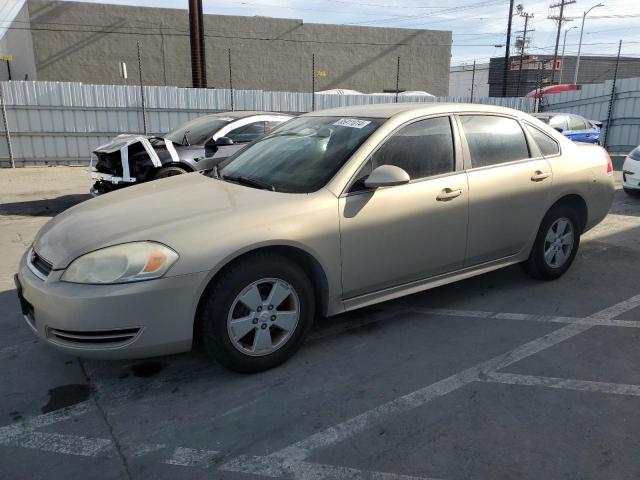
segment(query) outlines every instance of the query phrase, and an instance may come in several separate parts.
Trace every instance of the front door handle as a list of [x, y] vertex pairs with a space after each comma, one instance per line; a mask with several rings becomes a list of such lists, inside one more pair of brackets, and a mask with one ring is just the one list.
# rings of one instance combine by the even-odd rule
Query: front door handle
[[531, 180], [531, 181], [538, 182], [543, 180], [551, 176], [551, 172], [543, 172], [539, 170], [532, 175]]
[[451, 200], [461, 195], [462, 194], [462, 190], [461, 189], [453, 190], [449, 188], [444, 188], [436, 198], [439, 201], [446, 201]]

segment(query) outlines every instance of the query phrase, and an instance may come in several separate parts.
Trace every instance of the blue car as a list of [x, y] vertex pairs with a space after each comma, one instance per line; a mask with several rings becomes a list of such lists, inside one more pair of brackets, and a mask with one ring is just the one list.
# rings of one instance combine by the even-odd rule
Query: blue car
[[581, 116], [573, 114], [552, 112], [545, 112], [533, 114], [537, 118], [546, 123], [560, 132], [568, 138], [576, 142], [582, 142], [596, 144], [600, 144], [600, 133], [601, 123], [586, 119]]

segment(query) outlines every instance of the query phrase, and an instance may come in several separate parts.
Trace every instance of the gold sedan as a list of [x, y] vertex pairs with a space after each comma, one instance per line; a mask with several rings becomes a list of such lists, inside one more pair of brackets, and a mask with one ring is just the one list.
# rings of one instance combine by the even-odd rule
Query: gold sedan
[[602, 147], [577, 145], [535, 118], [519, 111], [494, 106], [432, 103], [357, 106], [310, 113], [294, 119], [251, 144], [205, 175], [195, 173], [157, 181], [101, 196], [66, 211], [45, 225], [23, 258], [16, 279], [26, 322], [46, 343], [73, 354], [98, 358], [140, 357], [189, 351], [195, 338], [200, 339], [211, 356], [229, 368], [243, 372], [260, 371], [282, 363], [299, 348], [316, 317], [337, 314], [519, 263], [536, 279], [553, 280], [565, 273], [575, 258], [581, 234], [601, 221], [609, 210], [614, 192], [611, 159]]

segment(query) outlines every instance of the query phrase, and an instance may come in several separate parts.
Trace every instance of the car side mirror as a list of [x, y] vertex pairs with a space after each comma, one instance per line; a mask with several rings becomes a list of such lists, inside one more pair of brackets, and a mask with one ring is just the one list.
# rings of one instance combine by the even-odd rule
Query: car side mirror
[[227, 146], [232, 145], [235, 143], [234, 142], [231, 138], [222, 136], [217, 139], [216, 138], [214, 145], [217, 146]]
[[410, 182], [410, 177], [406, 171], [394, 165], [381, 165], [372, 171], [365, 181], [365, 187], [370, 188], [376, 188], [388, 186], [402, 185]]
[[561, 127], [554, 127], [554, 129], [560, 133], [563, 133], [564, 131], [565, 130]]

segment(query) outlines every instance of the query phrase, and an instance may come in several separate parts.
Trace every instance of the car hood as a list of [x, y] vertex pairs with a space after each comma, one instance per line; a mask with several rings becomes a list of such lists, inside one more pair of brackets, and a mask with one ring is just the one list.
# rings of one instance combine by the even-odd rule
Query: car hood
[[54, 269], [65, 269], [72, 260], [88, 252], [111, 245], [140, 240], [150, 240], [162, 242], [173, 248], [176, 241], [186, 229], [214, 223], [223, 229], [225, 220], [231, 219], [234, 227], [242, 221], [242, 216], [250, 216], [254, 225], [269, 216], [277, 215], [283, 204], [291, 204], [292, 197], [304, 196], [257, 189], [218, 180], [197, 173], [193, 173], [155, 181], [120, 190], [91, 199], [71, 208], [52, 219], [40, 230], [34, 242], [34, 248], [38, 254], [53, 264]]

